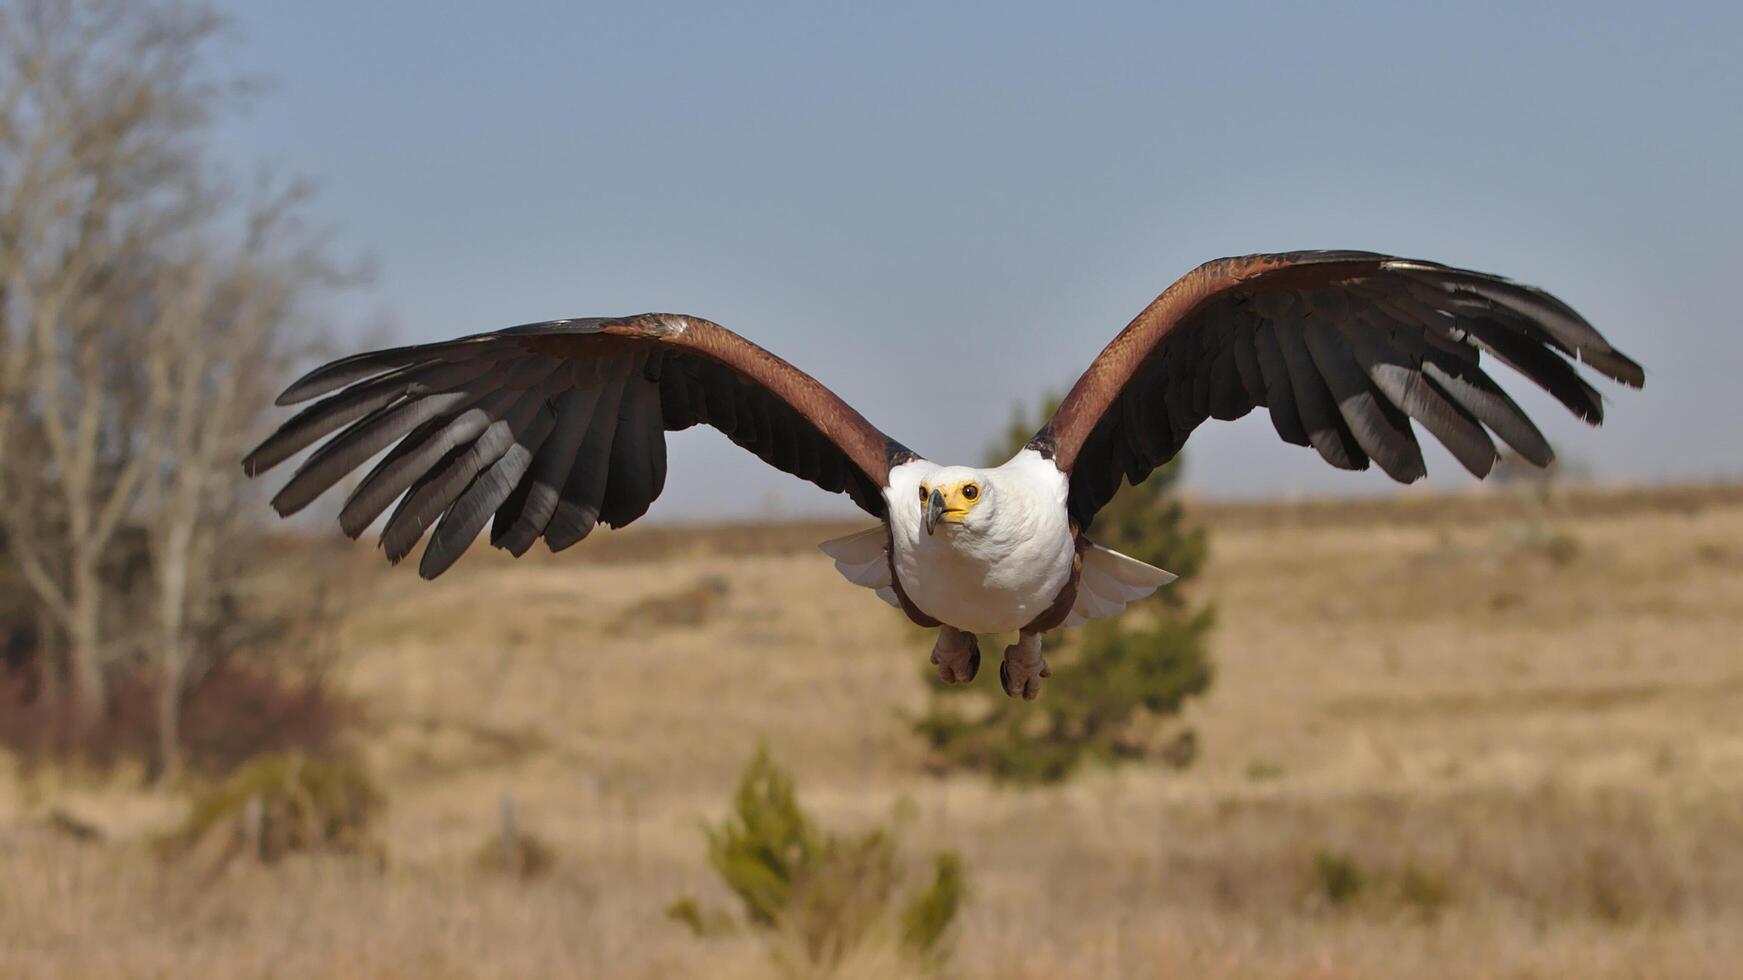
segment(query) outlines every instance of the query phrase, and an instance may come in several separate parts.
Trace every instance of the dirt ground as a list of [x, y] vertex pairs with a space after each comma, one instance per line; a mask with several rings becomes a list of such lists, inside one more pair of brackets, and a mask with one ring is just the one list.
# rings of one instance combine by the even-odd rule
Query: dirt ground
[[[908, 850], [960, 849], [973, 886], [946, 975], [965, 978], [1158, 977], [1726, 977], [1743, 964], [1743, 486], [1642, 491], [1579, 491], [1545, 513], [1509, 494], [1193, 508], [1211, 530], [1211, 563], [1192, 591], [1217, 607], [1213, 690], [1186, 711], [1201, 753], [1185, 772], [1148, 764], [1093, 772], [1056, 789], [1011, 790], [971, 777], [933, 778], [901, 715], [924, 705], [927, 635], [839, 576], [809, 544], [842, 528], [632, 529], [564, 555], [513, 563], [481, 547], [435, 584], [383, 567], [364, 546], [329, 571], [348, 578], [342, 681], [369, 709], [363, 754], [390, 802], [376, 832], [385, 858], [304, 858], [202, 878], [154, 858], [146, 841], [180, 817], [181, 799], [70, 777], [0, 775], [0, 975], [27, 977], [756, 977], [774, 969], [756, 937], [700, 940], [661, 913], [680, 894], [730, 902], [705, 864], [701, 822], [721, 815], [738, 771], [762, 743], [796, 775], [802, 800], [833, 828], [864, 827], [909, 800]], [[551, 873], [526, 883], [479, 874], [472, 864], [505, 799], [556, 855]], [[899, 977], [906, 968], [874, 945], [847, 973]], [[98, 827], [103, 843], [76, 842], [47, 822], [57, 810]], [[1327, 898], [1328, 867], [1360, 882], [1340, 902]]]

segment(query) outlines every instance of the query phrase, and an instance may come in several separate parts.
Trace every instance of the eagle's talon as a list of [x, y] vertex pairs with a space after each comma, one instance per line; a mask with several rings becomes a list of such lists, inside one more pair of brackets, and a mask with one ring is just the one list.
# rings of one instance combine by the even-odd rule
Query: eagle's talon
[[1034, 701], [1039, 696], [1041, 680], [1051, 676], [1050, 669], [1041, 655], [1040, 634], [1021, 633], [1017, 644], [1007, 647], [1000, 668], [1001, 685], [1009, 696], [1027, 701]]
[[946, 626], [941, 628], [931, 656], [931, 662], [937, 665], [940, 678], [946, 684], [966, 684], [973, 680], [979, 669], [981, 658], [977, 636]]

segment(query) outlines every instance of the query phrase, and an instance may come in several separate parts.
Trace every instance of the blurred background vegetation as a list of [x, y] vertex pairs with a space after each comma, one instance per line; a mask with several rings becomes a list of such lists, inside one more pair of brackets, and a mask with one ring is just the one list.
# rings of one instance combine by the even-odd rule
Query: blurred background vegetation
[[[288, 741], [327, 751], [344, 707], [327, 698], [320, 679], [321, 590], [290, 603], [251, 596], [245, 578], [269, 546], [252, 497], [237, 484], [236, 461], [289, 367], [319, 342], [321, 303], [357, 278], [304, 217], [309, 186], [280, 174], [236, 177], [214, 164], [208, 143], [216, 123], [245, 106], [252, 83], [213, 68], [224, 19], [201, 4], [46, 1], [11, 4], [0, 18], [0, 418], [0, 533], [10, 590], [0, 612], [7, 661], [0, 739], [31, 761], [48, 755], [107, 766], [121, 759], [142, 763], [151, 780], [175, 781], [189, 764], [217, 771]], [[284, 657], [287, 639], [304, 649]]]

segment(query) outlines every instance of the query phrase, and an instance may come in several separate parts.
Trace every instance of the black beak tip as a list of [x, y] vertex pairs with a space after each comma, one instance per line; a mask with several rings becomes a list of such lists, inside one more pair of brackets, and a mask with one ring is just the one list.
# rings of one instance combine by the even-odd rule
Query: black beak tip
[[927, 534], [932, 535], [946, 507], [944, 498], [940, 490], [934, 489], [926, 503], [923, 513], [923, 520]]

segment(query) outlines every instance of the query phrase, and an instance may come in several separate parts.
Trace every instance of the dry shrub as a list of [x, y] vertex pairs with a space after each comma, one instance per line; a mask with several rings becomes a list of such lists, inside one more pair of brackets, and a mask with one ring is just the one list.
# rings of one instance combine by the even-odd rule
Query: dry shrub
[[1362, 905], [1374, 911], [1404, 910], [1427, 922], [1436, 918], [1452, 899], [1452, 889], [1446, 876], [1426, 867], [1413, 858], [1406, 858], [1400, 866], [1367, 866], [1350, 852], [1321, 849], [1313, 854], [1309, 879], [1309, 905], [1339, 909]]
[[362, 768], [350, 761], [313, 759], [297, 751], [262, 755], [236, 770], [226, 781], [196, 796], [184, 826], [164, 842], [167, 854], [215, 851], [215, 870], [240, 854], [269, 863], [292, 853], [323, 851], [371, 854], [374, 849], [367, 837], [367, 827], [381, 806], [382, 798]]
[[494, 835], [480, 846], [472, 863], [480, 871], [525, 880], [541, 877], [550, 871], [556, 861], [555, 850], [544, 839], [522, 830], [509, 837]]
[[670, 920], [686, 926], [699, 938], [715, 938], [737, 934], [738, 924], [726, 910], [715, 907], [705, 907], [693, 897], [685, 897], [672, 902], [665, 910], [666, 917]]
[[1736, 915], [1743, 859], [1728, 843], [1743, 833], [1743, 804], [1733, 795], [1671, 800], [1615, 789], [1573, 789], [1551, 784], [1525, 789], [1473, 789], [1422, 800], [1372, 793], [1318, 800], [1262, 796], [1170, 812], [1169, 833], [1194, 845], [1166, 852], [1167, 875], [1153, 876], [1115, 862], [1089, 869], [1076, 857], [1075, 864], [1180, 913], [1206, 909], [1247, 919], [1331, 912], [1373, 922], [1402, 916], [1423, 921], [1476, 913], [1609, 927], [1644, 925]]
[[1556, 567], [1567, 567], [1578, 561], [1584, 553], [1584, 547], [1580, 538], [1571, 531], [1543, 522], [1523, 522], [1506, 529], [1496, 550], [1504, 558], [1540, 559]]
[[[336, 755], [345, 731], [359, 720], [359, 707], [335, 690], [320, 672], [293, 677], [268, 668], [223, 661], [208, 671], [186, 694], [180, 731], [188, 770], [198, 774], [220, 776], [261, 753], [298, 752], [313, 756]], [[151, 772], [158, 764], [158, 679], [156, 674], [137, 673], [125, 678], [114, 690], [109, 709], [98, 725], [82, 738], [77, 738], [73, 704], [67, 690], [44, 690], [35, 677], [27, 674], [0, 676], [0, 747], [14, 754], [26, 770], [46, 762], [72, 760], [103, 771], [134, 764]]]
[[1425, 920], [1434, 920], [1452, 900], [1452, 889], [1448, 878], [1444, 875], [1410, 862], [1397, 873], [1396, 884], [1397, 893], [1401, 902]]
[[555, 850], [543, 839], [521, 828], [512, 799], [506, 796], [501, 800], [498, 830], [478, 848], [473, 860], [473, 866], [484, 873], [504, 875], [524, 881], [543, 876], [554, 866], [556, 858]]
[[646, 598], [626, 609], [611, 626], [615, 631], [626, 632], [642, 629], [701, 626], [725, 599], [729, 591], [729, 585], [725, 577], [709, 575], [676, 592]]
[[105, 838], [103, 833], [98, 827], [75, 816], [62, 809], [56, 808], [50, 812], [45, 824], [62, 837], [81, 843], [101, 843]]

